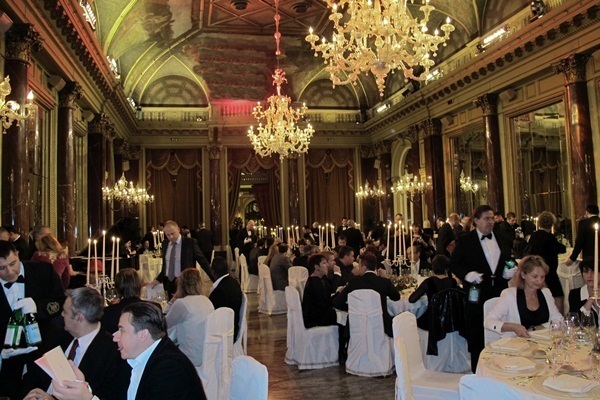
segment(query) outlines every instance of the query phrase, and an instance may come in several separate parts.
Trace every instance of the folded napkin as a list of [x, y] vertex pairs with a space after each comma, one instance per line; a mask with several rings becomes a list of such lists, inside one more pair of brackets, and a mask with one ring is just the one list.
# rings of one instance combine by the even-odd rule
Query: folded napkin
[[586, 393], [600, 384], [600, 382], [596, 381], [591, 381], [580, 377], [569, 375], [557, 375], [559, 376], [551, 377], [547, 378], [543, 383], [543, 385], [552, 389], [563, 392], [576, 393]]
[[491, 343], [490, 342], [490, 347], [495, 350], [505, 350], [515, 352], [521, 351], [529, 347], [529, 343], [523, 340], [516, 338], [503, 338]]
[[494, 358], [497, 365], [502, 369], [508, 371], [523, 371], [535, 369], [536, 364], [527, 359], [522, 357], [501, 356], [502, 355]]
[[548, 329], [539, 329], [541, 330], [530, 331], [528, 332], [530, 337], [534, 339], [541, 340], [545, 340], [549, 341], [551, 340], [550, 333]]

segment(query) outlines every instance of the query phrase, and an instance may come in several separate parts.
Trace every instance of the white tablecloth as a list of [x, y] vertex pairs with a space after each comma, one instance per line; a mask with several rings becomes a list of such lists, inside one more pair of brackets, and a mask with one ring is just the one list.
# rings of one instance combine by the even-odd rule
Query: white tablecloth
[[155, 258], [144, 255], [140, 255], [139, 258], [140, 271], [139, 269], [140, 277], [143, 283], [149, 283], [153, 281], [157, 276], [160, 272], [162, 267], [162, 258]]
[[569, 308], [568, 299], [570, 290], [582, 287], [584, 284], [584, 282], [578, 265], [580, 261], [575, 261], [571, 266], [567, 266], [565, 262], [560, 262], [557, 269], [557, 273], [564, 293], [564, 314], [567, 314], [569, 312]]

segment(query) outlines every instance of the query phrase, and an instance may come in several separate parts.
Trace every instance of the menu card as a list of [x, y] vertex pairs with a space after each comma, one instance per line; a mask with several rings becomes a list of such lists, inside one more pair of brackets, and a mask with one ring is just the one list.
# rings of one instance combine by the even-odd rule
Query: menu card
[[65, 355], [60, 346], [58, 346], [49, 351], [34, 362], [41, 368], [54, 380], [61, 383], [66, 380], [73, 381], [77, 379]]

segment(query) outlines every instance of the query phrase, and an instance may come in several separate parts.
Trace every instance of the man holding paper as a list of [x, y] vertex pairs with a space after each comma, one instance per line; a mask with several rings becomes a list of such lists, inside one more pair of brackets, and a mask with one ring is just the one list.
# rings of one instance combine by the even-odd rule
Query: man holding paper
[[[101, 398], [118, 400], [126, 398], [126, 390], [129, 380], [130, 368], [125, 361], [121, 359], [117, 346], [113, 341], [112, 335], [102, 328], [100, 321], [103, 315], [104, 301], [98, 290], [87, 287], [67, 291], [67, 298], [63, 307], [63, 314], [65, 325], [65, 330], [71, 335], [60, 345], [61, 353], [57, 355], [66, 363], [67, 358], [73, 362], [89, 379], [89, 384], [94, 394]], [[51, 378], [56, 379], [52, 366], [55, 361], [52, 353], [46, 353], [41, 359], [35, 360], [41, 369], [36, 366], [30, 369], [24, 377], [23, 388], [23, 393], [27, 393], [28, 389], [35, 388], [25, 396], [24, 400], [47, 399], [53, 398], [45, 391], [51, 387]]]
[[[7, 241], [0, 241], [0, 337], [5, 338], [9, 318], [14, 315], [15, 310], [20, 309], [23, 316], [32, 312], [38, 322], [42, 339], [42, 346], [46, 349], [51, 348], [53, 341], [61, 331], [57, 319], [60, 315], [62, 306], [64, 302], [64, 293], [60, 279], [50, 264], [41, 262], [21, 262], [18, 253], [13, 244]], [[27, 347], [23, 337], [19, 348], [2, 350], [2, 366], [0, 370], [0, 396], [8, 396], [16, 399], [21, 386], [23, 371], [26, 364], [33, 362], [40, 354], [35, 347]]]

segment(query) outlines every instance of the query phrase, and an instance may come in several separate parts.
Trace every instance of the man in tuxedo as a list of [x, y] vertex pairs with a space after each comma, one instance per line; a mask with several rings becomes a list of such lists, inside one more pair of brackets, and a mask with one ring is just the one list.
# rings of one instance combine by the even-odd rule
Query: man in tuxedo
[[165, 289], [170, 295], [176, 292], [176, 280], [183, 270], [190, 268], [196, 268], [196, 261], [214, 283], [215, 279], [213, 275], [208, 262], [202, 253], [196, 240], [192, 238], [184, 238], [180, 233], [178, 224], [174, 221], [167, 221], [164, 228], [164, 232], [166, 239], [162, 247], [162, 267], [161, 271], [153, 283], [153, 286], [159, 283], [163, 283]]
[[[239, 231], [236, 240], [236, 247], [238, 247], [241, 254], [243, 249], [246, 244], [251, 243], [251, 238], [254, 233], [255, 221], [250, 219], [247, 223], [246, 228]], [[245, 255], [248, 257], [248, 254]]]
[[407, 250], [407, 255], [410, 261], [411, 272], [413, 275], [420, 274], [423, 269], [431, 270], [431, 264], [425, 260], [421, 258], [421, 250], [419, 246], [412, 245]]
[[449, 243], [452, 239], [456, 239], [458, 235], [462, 232], [462, 227], [460, 224], [460, 216], [456, 213], [451, 213], [448, 218], [447, 222], [443, 223], [438, 232], [438, 236], [436, 244], [436, 248], [443, 248], [443, 243]]
[[234, 342], [237, 340], [240, 327], [239, 325], [243, 294], [239, 282], [229, 275], [227, 261], [221, 257], [215, 257], [211, 266], [215, 277], [217, 278], [213, 285], [209, 298], [215, 309], [226, 307], [234, 310]]
[[572, 252], [569, 258], [567, 259], [566, 264], [568, 266], [572, 265], [574, 261], [578, 258], [579, 254], [582, 253], [582, 258], [585, 259], [594, 257], [595, 240], [595, 223], [600, 225], [599, 210], [598, 205], [587, 205], [584, 219], [580, 221], [577, 230], [577, 234]]
[[348, 306], [347, 301], [349, 293], [361, 289], [371, 289], [376, 291], [381, 296], [381, 302], [383, 323], [385, 332], [389, 337], [393, 337], [392, 326], [392, 318], [387, 311], [387, 298], [396, 301], [400, 300], [400, 292], [394, 287], [389, 279], [378, 276], [377, 273], [378, 264], [375, 256], [368, 254], [364, 254], [360, 256], [359, 272], [359, 276], [350, 281], [346, 286], [333, 300], [333, 306], [338, 309], [348, 311]]
[[342, 217], [341, 224], [342, 225], [338, 226], [336, 232], [338, 236], [343, 234], [344, 232], [347, 228], [347, 219], [346, 217]]
[[[162, 311], [158, 305], [147, 302], [142, 302], [129, 305], [124, 309], [119, 322], [119, 329], [113, 339], [117, 344], [122, 358], [126, 360], [132, 367], [127, 393], [127, 400], [162, 400], [167, 399], [190, 400], [207, 400], [202, 384], [194, 366], [191, 362], [175, 345], [166, 335], [166, 325]], [[95, 394], [89, 390], [85, 376], [77, 367], [73, 367], [77, 381], [65, 381], [63, 387], [53, 380], [52, 384], [53, 392], [59, 398], [90, 400]]]
[[360, 249], [364, 247], [365, 245], [362, 234], [360, 230], [356, 228], [356, 223], [351, 219], [347, 221], [348, 228], [344, 232], [347, 239], [347, 246], [352, 247], [356, 255], [360, 253]]
[[463, 281], [464, 287], [468, 293], [473, 285], [480, 290], [477, 302], [470, 298], [466, 306], [466, 311], [469, 322], [467, 327], [469, 351], [471, 352], [472, 371], [475, 372], [479, 356], [484, 347], [483, 304], [491, 298], [500, 296], [501, 291], [508, 287], [508, 281], [516, 270], [504, 271], [505, 262], [510, 260], [511, 250], [501, 241], [497, 239], [497, 235], [493, 232], [494, 222], [494, 211], [489, 205], [481, 205], [474, 210], [473, 219], [475, 229], [465, 234], [457, 241], [455, 249], [451, 257], [451, 271]]
[[[92, 390], [99, 398], [114, 399], [126, 399], [130, 372], [130, 368], [120, 356], [117, 346], [112, 339], [112, 335], [101, 327], [100, 320], [103, 314], [104, 304], [104, 299], [97, 290], [87, 287], [83, 287], [67, 291], [67, 297], [63, 306], [63, 314], [65, 325], [65, 329], [69, 334], [61, 344], [66, 357], [74, 363], [88, 378], [88, 382]], [[24, 378], [24, 393], [33, 388], [23, 399], [27, 400], [40, 399], [49, 400], [53, 398], [45, 391], [51, 386], [51, 378], [37, 365], [28, 371]]]
[[57, 338], [62, 331], [58, 320], [64, 301], [64, 292], [60, 279], [50, 264], [41, 262], [21, 262], [17, 251], [10, 241], [0, 241], [0, 337], [5, 338], [9, 318], [14, 315], [12, 311], [20, 309], [23, 314], [33, 313], [38, 322], [42, 338], [42, 343], [37, 351], [30, 347], [26, 349], [25, 338], [21, 340], [21, 348], [13, 351], [10, 358], [3, 360], [0, 372], [0, 396], [8, 396], [16, 399], [21, 386], [24, 365], [29, 365], [45, 351], [55, 347]]
[[284, 243], [279, 243], [277, 246], [277, 253], [273, 257], [270, 262], [269, 266], [272, 280], [273, 290], [285, 290], [285, 287], [288, 286], [288, 270], [292, 267], [292, 263], [287, 255], [288, 245]]
[[341, 246], [338, 253], [338, 257], [335, 261], [341, 272], [341, 278], [340, 285], [344, 285], [357, 275], [358, 275], [358, 271], [354, 274], [354, 264], [355, 258], [354, 253], [354, 249], [348, 246]]
[[22, 235], [17, 231], [15, 226], [11, 225], [7, 225], [5, 228], [9, 235], [9, 239], [12, 243], [18, 252], [20, 260], [30, 260], [33, 253], [30, 250], [29, 241], [22, 237]]
[[212, 255], [212, 251], [214, 250], [214, 244], [215, 242], [213, 233], [207, 229], [204, 224], [200, 224], [195, 237], [203, 254], [204, 254], [205, 258], [210, 259]]
[[330, 282], [326, 279], [329, 272], [329, 262], [327, 257], [322, 254], [312, 254], [307, 262], [313, 271], [306, 283], [302, 300], [302, 309], [304, 324], [307, 329], [317, 326], [322, 326], [337, 325], [337, 320], [336, 313], [332, 305], [332, 294], [336, 289], [330, 286]]

